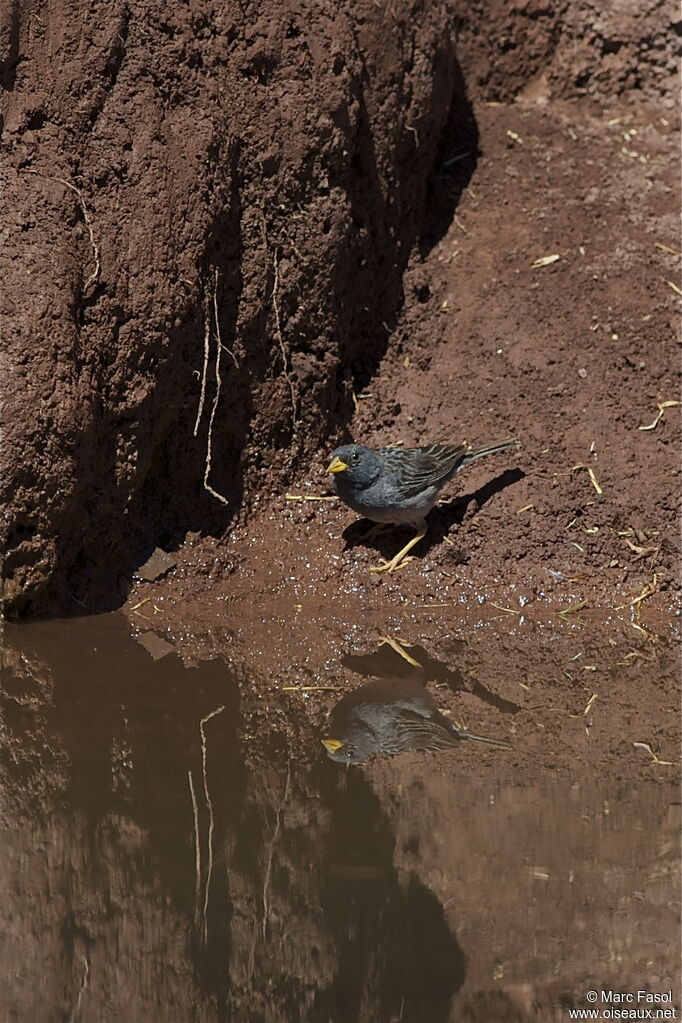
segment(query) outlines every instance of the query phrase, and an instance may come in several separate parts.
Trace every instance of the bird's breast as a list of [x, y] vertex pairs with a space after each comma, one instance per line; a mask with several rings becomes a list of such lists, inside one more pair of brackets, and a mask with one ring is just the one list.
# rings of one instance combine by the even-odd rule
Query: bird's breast
[[410, 525], [422, 521], [437, 501], [437, 488], [432, 488], [416, 496], [408, 498], [399, 498], [381, 482], [363, 488], [353, 487], [341, 479], [335, 479], [334, 484], [338, 496], [356, 513], [377, 523]]

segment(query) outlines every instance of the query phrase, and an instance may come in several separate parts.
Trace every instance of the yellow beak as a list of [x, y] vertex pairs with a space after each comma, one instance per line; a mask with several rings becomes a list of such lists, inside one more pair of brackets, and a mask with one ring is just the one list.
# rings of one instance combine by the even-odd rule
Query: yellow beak
[[322, 739], [322, 743], [326, 750], [331, 754], [333, 754], [339, 750], [343, 745], [343, 743], [337, 740], [333, 739]]
[[348, 468], [347, 464], [341, 460], [338, 456], [335, 456], [327, 468], [327, 472], [332, 474], [344, 471]]

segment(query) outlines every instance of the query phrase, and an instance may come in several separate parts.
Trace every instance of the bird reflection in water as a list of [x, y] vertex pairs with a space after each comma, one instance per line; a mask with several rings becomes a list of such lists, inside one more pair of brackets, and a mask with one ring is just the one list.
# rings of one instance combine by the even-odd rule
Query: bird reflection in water
[[407, 752], [436, 751], [454, 747], [464, 740], [474, 741], [502, 748], [510, 748], [508, 742], [475, 734], [454, 725], [439, 709], [435, 700], [426, 688], [426, 673], [424, 667], [408, 653], [404, 646], [395, 639], [384, 637], [381, 642], [389, 644], [411, 668], [407, 674], [401, 673], [395, 677], [380, 678], [365, 684], [344, 696], [330, 711], [327, 728], [328, 736], [321, 740], [331, 760], [347, 764], [364, 762], [373, 755], [394, 755]]

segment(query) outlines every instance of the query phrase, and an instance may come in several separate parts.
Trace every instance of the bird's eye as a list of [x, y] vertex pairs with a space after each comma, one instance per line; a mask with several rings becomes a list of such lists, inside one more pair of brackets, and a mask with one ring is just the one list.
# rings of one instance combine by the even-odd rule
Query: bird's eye
[[346, 751], [346, 758], [349, 760], [353, 759], [354, 755], [354, 751], [350, 749]]
[[352, 455], [352, 461], [355, 463], [357, 463], [359, 459], [359, 455], [357, 452]]

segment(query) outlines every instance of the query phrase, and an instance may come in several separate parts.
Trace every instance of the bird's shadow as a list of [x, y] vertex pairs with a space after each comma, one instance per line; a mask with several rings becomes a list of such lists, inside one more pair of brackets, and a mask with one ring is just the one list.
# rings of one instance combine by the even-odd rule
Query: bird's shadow
[[[461, 526], [472, 502], [477, 512], [497, 494], [525, 478], [525, 473], [519, 468], [506, 470], [475, 491], [441, 503], [432, 510], [427, 519], [428, 531], [413, 552], [419, 557], [441, 544], [454, 525]], [[346, 528], [342, 535], [346, 543], [346, 549], [362, 545], [377, 552], [382, 557], [389, 559], [414, 535], [414, 531], [407, 527], [387, 527], [380, 532], [372, 533], [372, 522], [362, 517]], [[459, 560], [465, 560], [465, 556], [459, 551]]]

